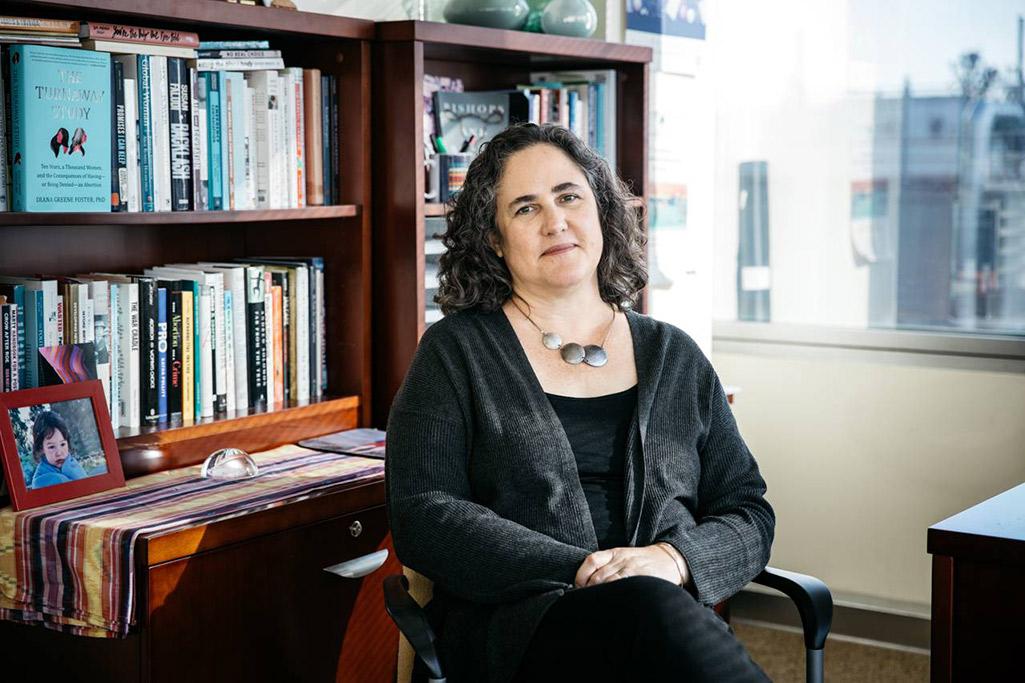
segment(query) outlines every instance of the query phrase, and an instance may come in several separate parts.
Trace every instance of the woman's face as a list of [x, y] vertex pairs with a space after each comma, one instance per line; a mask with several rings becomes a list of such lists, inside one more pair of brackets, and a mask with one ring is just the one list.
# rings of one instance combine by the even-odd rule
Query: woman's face
[[597, 267], [602, 254], [603, 240], [597, 203], [584, 173], [566, 153], [551, 144], [537, 144], [512, 154], [507, 160], [497, 191], [496, 217], [501, 239], [492, 245], [499, 256], [503, 257], [511, 273], [514, 289], [536, 293], [553, 293], [593, 280], [597, 286]]
[[60, 469], [68, 457], [69, 451], [68, 441], [59, 429], [54, 429], [51, 434], [43, 439], [42, 444], [42, 452], [47, 461], [56, 468]]

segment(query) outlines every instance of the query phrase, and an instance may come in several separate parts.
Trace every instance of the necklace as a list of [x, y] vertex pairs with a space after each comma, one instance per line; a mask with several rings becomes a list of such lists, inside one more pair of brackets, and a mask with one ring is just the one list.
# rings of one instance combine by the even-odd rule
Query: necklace
[[[542, 335], [542, 343], [547, 349], [560, 351], [560, 355], [565, 362], [572, 365], [577, 365], [582, 362], [592, 367], [603, 367], [608, 361], [608, 356], [604, 346], [611, 332], [615, 319], [616, 310], [612, 307], [612, 317], [600, 345], [584, 345], [574, 342], [563, 344], [561, 336], [554, 332], [545, 331], [518, 305], [514, 299], [509, 299], [517, 309]], [[513, 297], [523, 299], [514, 292]]]

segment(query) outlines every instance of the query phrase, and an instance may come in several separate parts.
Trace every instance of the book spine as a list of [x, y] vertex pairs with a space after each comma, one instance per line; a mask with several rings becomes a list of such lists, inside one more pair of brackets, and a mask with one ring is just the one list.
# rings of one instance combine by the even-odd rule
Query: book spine
[[297, 325], [297, 399], [301, 401], [308, 400], [311, 396], [310, 390], [312, 374], [311, 367], [312, 347], [314, 342], [311, 338], [310, 313], [311, 309], [310, 302], [309, 280], [305, 268], [297, 268], [297, 280], [298, 284], [296, 317]]
[[285, 155], [285, 183], [287, 191], [287, 208], [298, 208], [297, 181], [298, 169], [297, 165], [298, 159], [296, 129], [297, 128], [296, 119], [297, 113], [295, 103], [294, 90], [291, 73], [287, 70], [279, 71], [281, 86], [281, 97], [283, 117], [283, 128]]
[[2, 376], [0, 376], [0, 391], [8, 392], [12, 390], [11, 381], [11, 360], [13, 347], [10, 338], [11, 313], [9, 304], [0, 304], [0, 354], [0, 372], [2, 372]]
[[255, 119], [255, 90], [246, 84], [245, 89], [246, 94], [245, 105], [245, 167], [246, 207], [250, 209], [256, 208], [257, 202], [257, 169], [255, 131], [256, 126]]
[[224, 413], [227, 409], [227, 367], [225, 351], [225, 338], [224, 297], [223, 282], [215, 282], [211, 287], [210, 294], [212, 301], [211, 309], [212, 313], [211, 324], [212, 328], [214, 373], [215, 399], [215, 412]]
[[142, 348], [141, 344], [142, 322], [139, 303], [139, 283], [131, 283], [127, 288], [129, 293], [127, 310], [128, 314], [127, 325], [127, 354], [128, 375], [127, 390], [122, 392], [122, 423], [130, 427], [136, 428], [141, 426], [142, 360]]
[[200, 391], [197, 398], [198, 407], [202, 417], [213, 417], [215, 412], [214, 407], [215, 399], [213, 349], [212, 305], [210, 289], [204, 285], [200, 285], [200, 316], [198, 328], [200, 337], [198, 354], [200, 369]]
[[258, 267], [246, 267], [247, 339], [250, 407], [256, 409], [265, 409], [267, 405], [266, 348], [266, 325], [264, 303], [264, 290], [263, 269]]
[[153, 44], [183, 47], [196, 49], [200, 46], [198, 34], [189, 32], [138, 27], [120, 24], [98, 23], [91, 22], [82, 25], [80, 37], [85, 39]]
[[282, 310], [282, 288], [279, 284], [271, 287], [272, 293], [272, 307], [273, 315], [272, 322], [273, 332], [272, 336], [273, 342], [274, 369], [273, 384], [274, 390], [273, 394], [275, 403], [282, 403], [284, 399], [284, 359]]
[[324, 270], [322, 266], [317, 268], [316, 278], [319, 306], [318, 305], [319, 359], [320, 377], [319, 390], [316, 397], [322, 398], [326, 395], [328, 387], [327, 339], [326, 318], [326, 294]]
[[150, 212], [157, 210], [154, 195], [154, 177], [152, 99], [150, 64], [150, 57], [146, 55], [138, 55], [138, 81], [137, 85], [139, 93], [138, 103], [139, 129], [140, 180], [141, 188], [141, 211]]
[[20, 58], [24, 46], [16, 45], [3, 50], [5, 67], [8, 71], [10, 95], [8, 100], [10, 147], [8, 154], [11, 160], [11, 195], [8, 202], [13, 211], [24, 211], [26, 206], [26, 173], [25, 164], [19, 163], [18, 154], [19, 141], [23, 139], [26, 102], [24, 78], [25, 60]]
[[233, 79], [227, 74], [222, 74], [221, 79], [222, 87], [222, 105], [221, 109], [222, 117], [222, 178], [224, 185], [225, 208], [232, 210], [237, 209], [237, 198], [235, 193], [236, 181], [235, 137], [236, 133], [235, 126], [236, 118], [233, 109], [241, 102], [236, 102], [237, 93], [234, 86]]
[[235, 366], [236, 362], [235, 353], [233, 316], [234, 302], [232, 290], [225, 288], [223, 292], [223, 315], [225, 371], [226, 387], [226, 408], [229, 413], [233, 413], [238, 410]]
[[39, 32], [46, 33], [58, 33], [72, 35], [78, 35], [80, 30], [80, 21], [9, 16], [0, 16], [0, 31], [6, 32], [31, 33]]
[[157, 332], [156, 328], [157, 320], [157, 292], [153, 280], [139, 280], [140, 348], [140, 404], [142, 421], [146, 424], [155, 424], [158, 420], [158, 389]]
[[303, 109], [305, 119], [303, 123], [304, 137], [304, 147], [309, 153], [305, 156], [306, 168], [306, 197], [308, 205], [322, 205], [324, 201], [323, 174], [323, 158], [321, 150], [325, 139], [322, 135], [322, 113], [320, 71], [316, 69], [303, 69]]
[[274, 391], [274, 378], [277, 372], [273, 338], [273, 301], [271, 272], [264, 271], [264, 296], [265, 346], [267, 391], [266, 391], [268, 407], [272, 408], [275, 402]]
[[[200, 108], [200, 98], [199, 89], [201, 81], [196, 70], [188, 68], [189, 82], [190, 141], [192, 180], [192, 210], [202, 210], [206, 208], [206, 203], [203, 184], [206, 175], [202, 167], [204, 162], [203, 156], [204, 148], [202, 144], [205, 132], [205, 121], [201, 122], [205, 116], [205, 110]], [[205, 109], [205, 93], [203, 94], [203, 103]]]
[[160, 286], [157, 290], [156, 336], [157, 396], [157, 422], [166, 422], [168, 417], [168, 317], [168, 290]]
[[185, 64], [185, 60], [180, 58], [169, 58], [167, 62], [168, 72], [169, 132], [171, 199], [171, 210], [176, 211], [187, 211], [193, 209], [192, 138], [191, 130], [189, 72]]
[[140, 197], [141, 193], [140, 178], [138, 96], [136, 79], [125, 78], [123, 83], [125, 99], [126, 151], [126, 165], [127, 185], [125, 189], [128, 212], [137, 212], [141, 211]]
[[305, 119], [302, 69], [292, 68], [287, 70], [292, 73], [292, 90], [296, 115], [295, 119], [296, 153], [296, 177], [294, 181], [296, 185], [297, 199], [297, 207], [301, 208], [307, 206], [306, 188], [307, 158], [305, 140]]
[[154, 196], [156, 211], [161, 212], [172, 211], [169, 102], [168, 79], [168, 57], [150, 55], [150, 61], [152, 118], [153, 130], [153, 150]]
[[270, 192], [271, 208], [286, 208], [290, 207], [288, 174], [289, 170], [288, 155], [289, 151], [286, 124], [287, 117], [284, 93], [285, 82], [278, 72], [268, 72], [268, 93], [273, 96], [268, 99], [269, 114], [268, 119], [271, 129], [271, 145], [270, 174], [272, 186]]
[[25, 381], [24, 388], [34, 388], [39, 386], [38, 371], [38, 348], [45, 346], [43, 337], [44, 317], [43, 299], [42, 292], [36, 290], [26, 289], [25, 294]]
[[341, 161], [340, 130], [338, 97], [336, 76], [332, 75], [329, 77], [330, 83], [330, 93], [329, 108], [331, 119], [331, 154], [330, 158], [332, 199], [334, 204], [342, 204], [341, 191], [340, 165]]
[[243, 58], [221, 59], [200, 58], [196, 60], [196, 68], [201, 71], [248, 71], [270, 69], [284, 69], [283, 59], [279, 57], [275, 58]]
[[294, 324], [295, 316], [294, 291], [287, 273], [276, 273], [279, 279], [275, 281], [282, 287], [282, 317], [283, 367], [283, 399], [287, 404], [296, 396], [295, 385], [296, 378], [295, 369], [295, 349]]
[[58, 330], [57, 331], [57, 345], [64, 345], [67, 341], [65, 330], [65, 314], [64, 297], [62, 294], [57, 296], [56, 301], [56, 317]]
[[198, 48], [200, 50], [218, 50], [222, 49], [235, 50], [251, 49], [260, 50], [270, 49], [269, 42], [265, 40], [237, 41], [229, 40], [227, 41], [201, 41]]
[[[330, 76], [322, 75], [320, 81], [321, 138], [322, 142], [320, 148], [322, 153], [321, 161], [323, 205], [333, 205], [333, 193], [331, 169], [331, 159], [333, 152], [332, 146], [330, 100]], [[311, 153], [317, 153], [315, 148]]]
[[10, 80], [7, 75], [8, 66], [6, 51], [3, 46], [0, 46], [0, 211], [9, 211], [11, 207], [9, 195], [10, 169], [9, 149], [8, 140], [10, 129], [10, 120], [9, 116], [10, 104], [10, 92], [6, 85]]
[[123, 369], [121, 363], [121, 342], [123, 325], [119, 317], [121, 313], [120, 299], [121, 293], [120, 285], [116, 283], [109, 283], [110, 336], [110, 347], [109, 351], [110, 363], [109, 402], [109, 412], [111, 419], [112, 427], [115, 431], [121, 427], [120, 414], [120, 392], [123, 381]]
[[202, 317], [205, 311], [205, 305], [201, 295], [202, 289], [198, 283], [192, 282], [193, 319], [193, 408], [192, 419], [198, 420], [202, 417], [206, 379], [204, 375], [208, 363], [204, 363], [203, 357], [202, 340], [203, 333], [202, 324]]
[[[92, 322], [96, 364], [98, 377], [101, 381], [107, 397], [111, 397], [111, 365], [112, 311], [110, 297], [110, 284], [104, 280], [94, 280], [89, 282], [88, 289], [93, 303]], [[108, 399], [108, 409], [110, 404]]]
[[194, 339], [195, 333], [193, 307], [193, 292], [188, 290], [183, 290], [181, 300], [182, 326], [181, 338], [182, 350], [181, 356], [182, 362], [181, 402], [182, 421], [186, 423], [193, 423], [195, 416], [195, 405], [194, 401], [195, 393], [195, 350]]
[[169, 292], [168, 302], [169, 310], [167, 318], [168, 334], [168, 348], [167, 408], [168, 419], [176, 422], [182, 420], [182, 401], [184, 372], [182, 355], [183, 325], [183, 315], [182, 311], [183, 293], [180, 288]]
[[243, 59], [266, 58], [278, 58], [282, 57], [282, 51], [269, 49], [265, 50], [206, 50], [200, 49], [198, 53], [198, 58], [211, 59]]
[[111, 145], [112, 151], [111, 181], [112, 189], [112, 210], [119, 212], [128, 210], [127, 140], [127, 127], [123, 64], [119, 61], [113, 61], [112, 66], [112, 96], [114, 131], [114, 138]]
[[220, 73], [203, 74], [207, 87], [207, 128], [208, 132], [207, 149], [209, 162], [208, 193], [208, 207], [212, 210], [224, 210], [224, 203], [221, 178], [223, 172], [221, 155], [222, 147], [222, 123], [220, 89]]
[[248, 79], [254, 94], [254, 109], [253, 113], [254, 135], [252, 150], [255, 161], [256, 207], [262, 209], [272, 208], [270, 194], [272, 190], [271, 171], [271, 156], [272, 150], [270, 142], [271, 129], [268, 86], [268, 76], [271, 72], [264, 71], [251, 74]]

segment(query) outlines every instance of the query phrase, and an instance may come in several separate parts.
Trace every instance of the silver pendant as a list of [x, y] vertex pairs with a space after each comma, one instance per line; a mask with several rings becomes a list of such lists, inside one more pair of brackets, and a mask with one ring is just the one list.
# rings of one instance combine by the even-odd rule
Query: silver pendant
[[602, 346], [592, 344], [584, 347], [584, 362], [588, 365], [594, 367], [602, 367], [607, 363], [608, 357], [606, 352]]
[[560, 353], [563, 360], [572, 365], [578, 365], [585, 359], [585, 350], [579, 343], [571, 342], [562, 347]]
[[562, 346], [562, 342], [561, 338], [557, 333], [549, 332], [544, 332], [542, 338], [542, 343], [547, 349], [554, 350], [559, 350]]

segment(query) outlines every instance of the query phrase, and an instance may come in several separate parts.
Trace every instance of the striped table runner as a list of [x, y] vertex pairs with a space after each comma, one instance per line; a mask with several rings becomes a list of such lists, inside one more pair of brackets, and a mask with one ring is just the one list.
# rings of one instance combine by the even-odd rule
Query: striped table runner
[[41, 624], [49, 628], [94, 637], [124, 637], [135, 624], [134, 566], [136, 541], [141, 534], [164, 533], [244, 515], [319, 495], [340, 483], [383, 476], [383, 461], [311, 450], [291, 445], [252, 455], [261, 472], [253, 479], [228, 481], [199, 478], [200, 465], [130, 479], [125, 487], [31, 510], [13, 512], [9, 506], [0, 510], [0, 618], [26, 623]]

